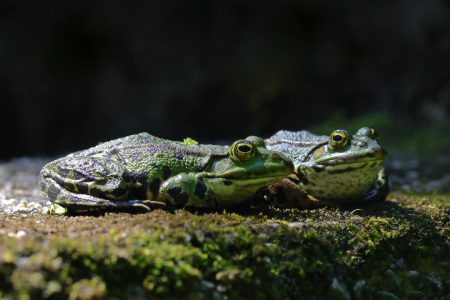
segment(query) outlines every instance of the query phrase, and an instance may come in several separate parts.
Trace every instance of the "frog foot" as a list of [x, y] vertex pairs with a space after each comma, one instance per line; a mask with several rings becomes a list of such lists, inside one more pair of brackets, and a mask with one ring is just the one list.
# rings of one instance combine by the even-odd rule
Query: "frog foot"
[[66, 215], [67, 213], [67, 209], [57, 204], [53, 203], [52, 203], [49, 210], [49, 214], [52, 215], [52, 214], [59, 215]]
[[384, 167], [378, 174], [378, 176], [372, 189], [367, 193], [363, 196], [359, 202], [360, 203], [366, 204], [383, 202], [387, 197], [390, 191], [388, 178], [385, 172]]
[[[274, 205], [280, 208], [290, 208], [309, 209], [327, 205], [328, 204], [321, 201], [311, 196], [306, 194], [301, 188], [288, 177], [279, 182], [270, 185], [264, 193], [265, 200]], [[297, 176], [293, 174], [289, 176]]]

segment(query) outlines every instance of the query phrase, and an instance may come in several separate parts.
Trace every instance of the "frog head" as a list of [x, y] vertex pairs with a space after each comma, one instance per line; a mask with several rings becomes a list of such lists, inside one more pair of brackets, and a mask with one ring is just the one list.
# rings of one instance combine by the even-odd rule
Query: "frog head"
[[281, 180], [293, 172], [294, 167], [292, 162], [283, 155], [277, 152], [266, 149], [264, 140], [255, 136], [250, 136], [245, 139], [238, 140], [230, 146], [227, 157], [218, 158], [212, 162], [209, 172], [205, 172], [198, 175], [217, 195], [221, 195], [219, 206], [224, 203], [231, 204], [242, 202], [243, 199], [250, 198], [259, 189], [271, 183], [276, 182]]
[[378, 141], [378, 134], [372, 129], [367, 127], [363, 127], [356, 132], [353, 136], [344, 130], [336, 130], [332, 132], [327, 141], [316, 144], [296, 167], [295, 172], [298, 174], [301, 181], [299, 185], [310, 195], [322, 199], [335, 199], [337, 194], [342, 199], [350, 199], [358, 197], [367, 192], [375, 182], [379, 172], [383, 167], [387, 153], [381, 146]]

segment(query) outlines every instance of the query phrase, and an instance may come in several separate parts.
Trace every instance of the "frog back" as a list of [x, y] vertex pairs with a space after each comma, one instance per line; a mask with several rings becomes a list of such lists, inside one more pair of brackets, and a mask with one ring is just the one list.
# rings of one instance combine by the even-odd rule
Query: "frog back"
[[284, 154], [293, 160], [295, 166], [304, 161], [307, 156], [312, 150], [314, 148], [328, 141], [328, 137], [326, 136], [317, 135], [313, 134], [305, 130], [293, 132], [295, 131], [292, 131], [281, 130], [269, 138], [265, 140], [266, 145], [267, 149], [280, 152]]
[[109, 152], [113, 149], [123, 149], [127, 147], [135, 147], [147, 145], [152, 144], [161, 144], [168, 141], [167, 140], [150, 135], [149, 133], [144, 132], [138, 134], [132, 135], [101, 143], [98, 145], [85, 150], [78, 151], [71, 154], [68, 156], [89, 156]]
[[[212, 145], [184, 145], [180, 142], [173, 141], [160, 138], [151, 135], [147, 133], [141, 133], [103, 143], [89, 149], [73, 153], [68, 156], [99, 157], [108, 158], [119, 162], [127, 166], [128, 170], [138, 173], [147, 169], [151, 173], [161, 173], [161, 177], [165, 179], [180, 173], [198, 172], [207, 170], [211, 165], [213, 160], [219, 157], [224, 157], [228, 155], [228, 148], [224, 146]], [[159, 176], [155, 174], [151, 175], [148, 176]]]

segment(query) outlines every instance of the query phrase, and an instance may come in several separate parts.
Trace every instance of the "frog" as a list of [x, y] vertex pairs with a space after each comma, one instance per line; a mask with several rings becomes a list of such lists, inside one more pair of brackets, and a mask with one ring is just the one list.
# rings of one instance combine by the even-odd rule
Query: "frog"
[[265, 191], [263, 195], [265, 199], [281, 207], [294, 208], [313, 208], [323, 206], [336, 206], [374, 203], [384, 201], [389, 193], [389, 185], [387, 176], [385, 172], [384, 165], [388, 152], [379, 144], [379, 135], [374, 129], [367, 127], [362, 127], [352, 136], [348, 131], [340, 129], [333, 131], [329, 136], [323, 135], [316, 135], [306, 130], [296, 131], [279, 130], [276, 134], [265, 140], [267, 149], [281, 152], [294, 162], [294, 173], [281, 181], [270, 185]]
[[86, 212], [105, 210], [119, 210], [136, 209], [140, 211], [148, 211], [152, 209], [168, 207], [177, 208], [187, 207], [212, 209], [232, 206], [244, 202], [251, 197], [262, 187], [282, 179], [293, 172], [293, 162], [276, 151], [266, 149], [264, 141], [261, 137], [251, 136], [236, 141], [230, 146], [200, 144], [189, 138], [182, 142], [163, 139], [144, 132], [103, 143], [88, 149], [73, 153], [46, 164], [39, 173], [39, 184], [43, 193], [53, 204], [62, 209], [59, 214]]

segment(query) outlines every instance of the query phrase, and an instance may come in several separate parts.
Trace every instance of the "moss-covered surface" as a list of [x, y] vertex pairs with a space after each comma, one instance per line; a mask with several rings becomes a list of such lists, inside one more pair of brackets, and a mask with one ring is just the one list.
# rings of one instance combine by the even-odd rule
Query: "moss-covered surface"
[[445, 195], [417, 196], [393, 193], [385, 203], [362, 209], [344, 209], [325, 208], [307, 211], [254, 207], [234, 212], [198, 213], [181, 210], [173, 212], [158, 210], [145, 214], [129, 214], [113, 213], [100, 216], [86, 216], [64, 217], [44, 215], [1, 215], [0, 236], [0, 298], [9, 299], [45, 298], [52, 299], [140, 298], [145, 299], [156, 295], [158, 299], [180, 297], [187, 299], [297, 299], [299, 295], [312, 299], [395, 299], [399, 298], [416, 299], [435, 297], [446, 299], [450, 298], [450, 197]]

